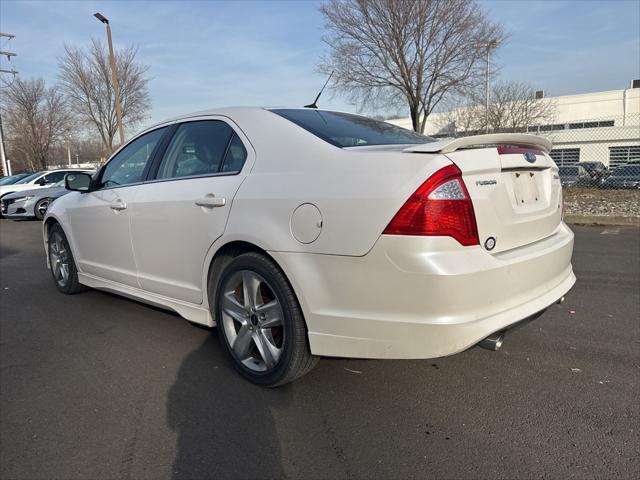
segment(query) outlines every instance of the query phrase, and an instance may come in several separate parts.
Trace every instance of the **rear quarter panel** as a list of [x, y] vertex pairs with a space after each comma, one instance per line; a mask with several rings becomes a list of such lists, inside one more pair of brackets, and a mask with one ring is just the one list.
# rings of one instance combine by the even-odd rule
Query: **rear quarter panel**
[[[433, 173], [451, 162], [443, 155], [409, 154], [396, 150], [342, 149], [331, 145], [292, 123], [268, 111], [264, 111], [260, 114], [234, 119], [245, 132], [256, 150], [256, 160], [253, 169], [235, 196], [225, 235], [229, 238], [241, 238], [261, 246], [266, 250], [359, 256], [365, 255], [373, 246], [386, 226], [408, 197]], [[320, 210], [322, 217], [322, 230], [317, 239], [311, 243], [305, 244], [298, 242], [291, 232], [290, 222], [293, 211], [303, 203], [312, 203]]]

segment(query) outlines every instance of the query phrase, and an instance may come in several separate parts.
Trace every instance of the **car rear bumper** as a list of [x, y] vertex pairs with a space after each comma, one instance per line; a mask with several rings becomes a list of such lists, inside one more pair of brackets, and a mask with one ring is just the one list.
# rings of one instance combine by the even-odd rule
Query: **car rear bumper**
[[382, 236], [372, 250], [364, 257], [352, 257], [272, 252], [289, 277], [298, 295], [307, 323], [312, 353], [325, 356], [372, 358], [433, 358], [457, 353], [475, 344], [492, 333], [528, 318], [543, 310], [567, 293], [576, 281], [571, 264], [573, 234], [564, 223], [551, 236], [529, 245], [492, 255], [480, 247], [462, 247], [451, 238], [437, 237]]

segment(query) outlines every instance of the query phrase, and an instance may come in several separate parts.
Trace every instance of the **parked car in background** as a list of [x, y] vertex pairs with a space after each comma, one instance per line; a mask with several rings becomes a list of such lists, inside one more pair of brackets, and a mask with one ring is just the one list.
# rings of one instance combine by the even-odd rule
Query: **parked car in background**
[[25, 172], [27, 173], [21, 173], [5, 177], [3, 177], [0, 181], [0, 186], [13, 184], [29, 176], [33, 175], [33, 173], [29, 172]]
[[583, 167], [589, 176], [590, 183], [594, 186], [599, 186], [602, 182], [609, 174], [609, 170], [607, 166], [603, 162], [597, 161], [582, 161], [578, 164]]
[[62, 293], [74, 294], [89, 286], [107, 290], [173, 310], [191, 321], [218, 328], [219, 339], [238, 371], [252, 382], [269, 387], [288, 383], [312, 369], [319, 356], [408, 359], [440, 357], [460, 352], [481, 341], [493, 350], [500, 346], [504, 330], [523, 320], [532, 318], [563, 297], [576, 281], [571, 266], [573, 234], [562, 220], [562, 191], [547, 139], [525, 134], [492, 134], [437, 141], [393, 125], [357, 115], [312, 109], [227, 108], [181, 117], [143, 131], [118, 150], [94, 177], [81, 173], [68, 174], [65, 184], [74, 191], [51, 204], [43, 225], [45, 248], [53, 282]]
[[591, 177], [581, 165], [572, 165], [559, 167], [558, 173], [563, 187], [569, 187], [588, 186], [591, 181]]
[[13, 184], [4, 185], [0, 185], [0, 199], [5, 195], [13, 192], [20, 191], [29, 190], [37, 188], [49, 187], [62, 180], [67, 173], [79, 171], [77, 169], [59, 169], [55, 170], [46, 170], [35, 173], [20, 180]]
[[[49, 188], [40, 188], [29, 190], [10, 193], [3, 196], [0, 200], [0, 212], [4, 217], [12, 219], [27, 218], [34, 218], [42, 220], [51, 202], [70, 192], [65, 187], [65, 183], [64, 178]], [[74, 170], [74, 173], [82, 171], [91, 174], [95, 172], [84, 170]]]
[[638, 163], [633, 163], [620, 166], [612, 170], [609, 176], [603, 181], [602, 186], [606, 188], [635, 189], [640, 189], [640, 162]]

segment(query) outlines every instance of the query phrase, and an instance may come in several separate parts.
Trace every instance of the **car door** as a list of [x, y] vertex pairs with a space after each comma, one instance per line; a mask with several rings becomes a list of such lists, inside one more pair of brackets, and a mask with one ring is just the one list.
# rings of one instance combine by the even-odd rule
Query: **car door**
[[77, 264], [82, 272], [127, 285], [138, 287], [137, 272], [131, 243], [128, 206], [133, 200], [137, 189], [145, 175], [158, 145], [167, 127], [163, 127], [139, 136], [119, 151], [103, 168], [95, 180], [95, 184], [90, 192], [78, 195], [74, 202], [70, 202], [67, 209]]
[[138, 276], [141, 287], [151, 292], [199, 305], [203, 300], [202, 281], [204, 260], [210, 246], [223, 233], [234, 197], [252, 163], [253, 151], [247, 140], [236, 126], [226, 120], [215, 118], [205, 120], [185, 121], [177, 125], [163, 156], [155, 160], [153, 178], [139, 188], [130, 210], [133, 248], [138, 267]]

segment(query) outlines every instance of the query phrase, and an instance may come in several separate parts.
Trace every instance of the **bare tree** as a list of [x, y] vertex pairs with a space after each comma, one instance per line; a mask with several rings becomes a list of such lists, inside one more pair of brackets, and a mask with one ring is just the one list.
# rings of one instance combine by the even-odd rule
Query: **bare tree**
[[[527, 131], [527, 127], [552, 123], [556, 113], [556, 104], [550, 99], [536, 99], [534, 88], [524, 83], [513, 81], [497, 82], [492, 88], [488, 112], [489, 130], [496, 132], [522, 132]], [[446, 111], [440, 114], [437, 123], [443, 133], [454, 135], [474, 134], [484, 132], [486, 127], [485, 102], [485, 92], [466, 95], [456, 103], [451, 103]]]
[[5, 111], [7, 131], [9, 139], [9, 151], [15, 155], [20, 152], [24, 166], [33, 169], [46, 169], [49, 163], [52, 148], [67, 135], [73, 125], [72, 116], [58, 87], [47, 87], [43, 79], [36, 79], [24, 80], [17, 78], [3, 88], [2, 107]]
[[319, 7], [325, 18], [326, 35], [323, 39], [329, 48], [329, 54], [320, 61], [319, 70], [325, 73], [335, 71], [334, 87], [360, 102], [379, 101], [396, 105], [403, 103], [408, 106], [415, 131], [423, 133], [426, 119], [447, 94], [464, 92], [482, 81], [487, 45], [498, 46], [504, 37], [501, 27], [491, 22], [476, 2], [471, 0], [331, 0]]
[[485, 117], [485, 106], [483, 102], [478, 102], [475, 96], [471, 95], [454, 99], [448, 102], [443, 112], [439, 112], [434, 124], [440, 130], [428, 133], [433, 134], [452, 136], [467, 135], [479, 132], [484, 129]]
[[491, 129], [495, 131], [524, 131], [528, 127], [552, 122], [556, 114], [556, 105], [551, 99], [536, 99], [534, 88], [524, 83], [512, 81], [498, 83], [493, 87], [489, 109], [489, 124]]
[[[90, 47], [86, 49], [65, 45], [65, 53], [59, 60], [59, 75], [62, 87], [74, 112], [83, 120], [97, 129], [103, 144], [109, 154], [114, 150], [114, 138], [117, 132], [117, 124], [114, 89], [112, 83], [108, 51], [100, 41], [93, 39]], [[137, 51], [133, 46], [116, 50], [115, 55], [121, 101], [123, 123], [127, 126], [134, 126], [146, 118], [150, 105], [146, 74], [149, 67], [140, 63], [136, 60]]]

